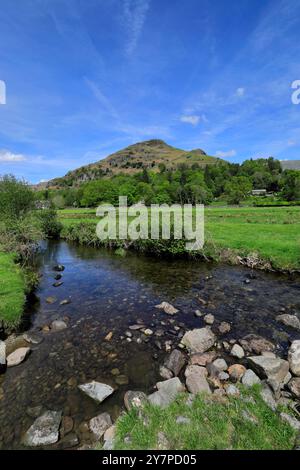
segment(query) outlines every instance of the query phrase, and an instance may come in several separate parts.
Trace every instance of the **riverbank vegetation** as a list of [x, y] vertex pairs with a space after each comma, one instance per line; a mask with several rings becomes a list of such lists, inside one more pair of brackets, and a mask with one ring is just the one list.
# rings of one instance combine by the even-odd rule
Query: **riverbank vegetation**
[[40, 211], [36, 209], [34, 193], [28, 184], [10, 175], [6, 175], [0, 179], [0, 302], [0, 328], [4, 329], [17, 327], [21, 321], [27, 294], [37, 285], [38, 276], [32, 265], [32, 257], [42, 237], [59, 235], [60, 226], [56, 219], [56, 212], [52, 210]]
[[[284, 271], [300, 271], [300, 207], [277, 207], [261, 208], [255, 207], [241, 208], [225, 207], [221, 208], [207, 207], [205, 211], [205, 244], [203, 252], [198, 255], [216, 260], [234, 263], [243, 262], [242, 257], [247, 265], [247, 259], [253, 266]], [[103, 244], [97, 237], [95, 227], [99, 220], [96, 216], [94, 209], [68, 209], [58, 211], [58, 216], [63, 226], [62, 237], [71, 241], [95, 246]], [[158, 255], [165, 255], [178, 256], [186, 254], [185, 249], [185, 242], [181, 240], [145, 240], [131, 243], [131, 247], [143, 251]], [[129, 244], [120, 242], [110, 244], [115, 247]]]
[[164, 409], [146, 403], [142, 409], [133, 408], [128, 412], [124, 413], [116, 422], [115, 450], [133, 450], [148, 449], [171, 450], [285, 450], [293, 448], [296, 432], [273, 411], [263, 400], [260, 395], [260, 385], [247, 389], [240, 386], [241, 395], [237, 397], [233, 396], [221, 397], [198, 394], [190, 400], [189, 394], [183, 393], [170, 405]]

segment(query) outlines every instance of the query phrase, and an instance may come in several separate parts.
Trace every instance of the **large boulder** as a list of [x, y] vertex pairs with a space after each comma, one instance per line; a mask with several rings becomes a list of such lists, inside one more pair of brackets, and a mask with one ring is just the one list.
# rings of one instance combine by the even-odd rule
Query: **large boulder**
[[264, 383], [260, 392], [261, 397], [266, 404], [268, 406], [274, 411], [276, 410], [277, 406], [274, 396], [270, 387], [265, 383]]
[[114, 392], [114, 389], [110, 386], [106, 384], [97, 382], [96, 381], [92, 381], [92, 382], [81, 385], [78, 386], [78, 388], [91, 398], [98, 402], [99, 403], [103, 402], [104, 400]]
[[274, 389], [281, 388], [284, 384], [289, 373], [289, 363], [286, 361], [277, 357], [259, 356], [253, 356], [248, 358], [249, 363], [254, 370], [258, 375], [261, 379], [267, 379]]
[[103, 435], [104, 435], [105, 431], [111, 427], [112, 423], [110, 415], [106, 412], [103, 413], [93, 418], [89, 421], [89, 428], [92, 433], [97, 440], [100, 440]]
[[300, 376], [300, 340], [296, 340], [294, 341], [293, 341], [288, 353], [288, 359], [290, 367], [291, 372], [296, 376]]
[[209, 327], [205, 327], [207, 328], [196, 329], [186, 332], [181, 341], [182, 344], [192, 353], [204, 353], [213, 346], [216, 340], [216, 337]]
[[217, 357], [217, 353], [214, 351], [210, 351], [202, 354], [199, 353], [193, 354], [190, 356], [190, 364], [198, 365], [201, 366], [205, 366], [210, 363]]
[[166, 359], [164, 363], [164, 367], [165, 367], [172, 372], [174, 376], [178, 376], [178, 375], [185, 364], [185, 358], [184, 354], [180, 351], [176, 349], [171, 352], [171, 353]]
[[297, 378], [292, 378], [288, 383], [288, 387], [290, 391], [296, 398], [300, 398], [300, 377], [295, 377]]
[[253, 334], [249, 334], [239, 341], [244, 350], [250, 353], [261, 354], [265, 351], [272, 351], [275, 349], [275, 345], [266, 339], [258, 335]]
[[8, 355], [7, 360], [7, 367], [11, 367], [16, 366], [23, 362], [25, 359], [29, 354], [31, 350], [29, 347], [23, 347], [15, 350], [15, 351]]
[[184, 386], [178, 378], [179, 377], [175, 377], [168, 380], [162, 382], [158, 382], [156, 385], [159, 390], [148, 396], [148, 399], [151, 404], [164, 408], [168, 406], [172, 402], [174, 401], [177, 395], [185, 390]]
[[285, 314], [281, 314], [276, 317], [276, 320], [284, 324], [285, 325], [297, 330], [300, 331], [300, 321], [296, 315]]
[[242, 380], [242, 384], [246, 386], [247, 387], [251, 387], [256, 384], [260, 384], [260, 380], [258, 376], [250, 369], [247, 369], [243, 375]]
[[193, 394], [202, 393], [202, 392], [210, 394], [211, 392], [209, 385], [206, 378], [208, 374], [206, 368], [195, 365], [191, 365], [187, 367], [185, 372], [186, 380], [186, 386], [189, 392]]
[[59, 430], [61, 419], [62, 413], [59, 411], [53, 411], [48, 410], [44, 414], [37, 418], [30, 428], [29, 428], [24, 437], [23, 442], [25, 446], [35, 447], [36, 446], [45, 446], [53, 444], [57, 442], [59, 438]]

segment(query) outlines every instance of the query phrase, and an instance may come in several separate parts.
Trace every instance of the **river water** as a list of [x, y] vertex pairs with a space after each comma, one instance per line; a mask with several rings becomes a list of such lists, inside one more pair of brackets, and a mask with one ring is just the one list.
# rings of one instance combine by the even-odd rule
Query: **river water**
[[[79, 445], [92, 442], [86, 425], [89, 419], [107, 410], [114, 420], [123, 408], [123, 397], [126, 390], [142, 390], [149, 393], [159, 378], [158, 369], [166, 354], [165, 343], [170, 342], [174, 348], [186, 330], [204, 326], [204, 319], [195, 316], [195, 310], [213, 314], [215, 318], [214, 331], [221, 321], [231, 322], [231, 331], [221, 339], [238, 339], [249, 333], [255, 333], [273, 341], [277, 346], [278, 353], [285, 356], [289, 341], [297, 337], [294, 331], [276, 322], [275, 317], [285, 309], [286, 313], [300, 313], [300, 278], [252, 271], [246, 268], [202, 263], [196, 261], [156, 259], [129, 253], [123, 258], [109, 251], [68, 244], [64, 242], [50, 242], [43, 246], [39, 259], [41, 278], [35, 301], [28, 306], [27, 319], [27, 328], [42, 335], [43, 343], [32, 346], [31, 354], [24, 363], [9, 369], [0, 378], [0, 447], [4, 449], [22, 448], [21, 438], [34, 421], [32, 408], [41, 406], [45, 409], [62, 410], [63, 415], [73, 419], [75, 432], [79, 440]], [[100, 404], [87, 397], [78, 389], [78, 385], [92, 380], [108, 383], [117, 389], [113, 395]], [[139, 331], [133, 331], [129, 342], [125, 334], [129, 326], [141, 322], [155, 333], [148, 337]], [[43, 327], [58, 319], [64, 319], [68, 325], [67, 329], [59, 332], [43, 331]], [[154, 307], [163, 301], [169, 302], [180, 310], [173, 318]], [[55, 273], [53, 267], [59, 263], [66, 267], [62, 274], [62, 286], [53, 287]], [[50, 296], [58, 299], [51, 305], [45, 300]], [[109, 332], [113, 332], [112, 339], [107, 342], [104, 338]], [[60, 306], [60, 301], [70, 299], [70, 304]]]

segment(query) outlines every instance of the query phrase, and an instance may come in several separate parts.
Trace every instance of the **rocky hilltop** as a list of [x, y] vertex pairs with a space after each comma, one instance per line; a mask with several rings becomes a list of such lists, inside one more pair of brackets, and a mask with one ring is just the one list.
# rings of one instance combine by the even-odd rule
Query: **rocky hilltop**
[[196, 164], [203, 167], [208, 165], [217, 163], [220, 159], [207, 155], [202, 149], [196, 149], [187, 151], [173, 147], [161, 140], [155, 139], [137, 143], [129, 146], [112, 154], [105, 158], [96, 162], [79, 168], [69, 172], [63, 178], [56, 178], [48, 182], [38, 185], [39, 189], [43, 188], [58, 188], [68, 186], [77, 186], [85, 182], [105, 176], [112, 176], [119, 173], [132, 174], [142, 170], [144, 168], [150, 169], [157, 172], [162, 164], [167, 168], [174, 169], [180, 164], [186, 164], [189, 166]]

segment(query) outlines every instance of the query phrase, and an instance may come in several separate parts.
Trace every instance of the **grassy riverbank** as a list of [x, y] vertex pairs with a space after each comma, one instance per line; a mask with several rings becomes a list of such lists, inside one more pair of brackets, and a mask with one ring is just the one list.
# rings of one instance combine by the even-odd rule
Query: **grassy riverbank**
[[148, 404], [142, 410], [133, 409], [129, 412], [122, 415], [117, 422], [115, 446], [115, 450], [147, 449], [170, 450], [226, 450], [230, 449], [245, 450], [266, 450], [293, 449], [296, 432], [265, 404], [259, 394], [259, 385], [249, 390], [241, 388], [241, 397], [218, 398], [213, 396], [197, 395], [191, 404], [187, 404], [187, 394], [183, 394], [165, 410]]
[[[294, 207], [270, 207], [266, 208], [254, 207], [241, 208], [237, 207], [206, 207], [205, 212], [205, 235], [206, 243], [203, 251], [205, 255], [217, 260], [225, 260], [233, 263], [237, 261], [237, 256], [246, 257], [257, 253], [261, 266], [266, 264], [277, 270], [284, 270], [289, 271], [300, 270], [300, 206]], [[81, 229], [84, 234], [83, 238], [88, 244], [89, 238], [92, 245], [96, 239], [92, 230], [98, 220], [95, 215], [95, 209], [67, 209], [59, 211], [59, 218], [64, 227], [63, 236], [70, 239], [75, 236], [76, 231], [79, 238], [79, 229], [73, 229], [76, 225], [81, 224]], [[150, 248], [160, 250], [159, 243], [152, 243]], [[177, 243], [174, 252], [177, 248], [183, 244]]]
[[14, 260], [14, 255], [10, 253], [9, 254], [0, 252], [0, 326], [5, 327], [13, 327], [18, 325], [22, 317], [25, 300], [26, 284], [24, 275]]

